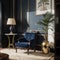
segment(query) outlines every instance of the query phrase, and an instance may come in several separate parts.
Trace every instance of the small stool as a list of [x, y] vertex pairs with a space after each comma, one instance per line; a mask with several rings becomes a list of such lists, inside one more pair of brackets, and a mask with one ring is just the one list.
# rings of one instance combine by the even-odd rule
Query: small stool
[[9, 60], [9, 55], [4, 53], [0, 53], [0, 60]]

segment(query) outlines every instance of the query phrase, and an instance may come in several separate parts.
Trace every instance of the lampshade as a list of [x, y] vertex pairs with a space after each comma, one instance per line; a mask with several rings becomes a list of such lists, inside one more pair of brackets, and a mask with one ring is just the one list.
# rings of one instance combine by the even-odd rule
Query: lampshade
[[8, 18], [7, 23], [7, 25], [16, 25], [16, 22], [14, 18]]

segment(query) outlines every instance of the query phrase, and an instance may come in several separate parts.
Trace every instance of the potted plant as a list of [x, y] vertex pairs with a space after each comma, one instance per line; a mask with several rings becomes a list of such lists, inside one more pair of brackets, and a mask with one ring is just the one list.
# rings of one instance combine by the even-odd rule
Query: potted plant
[[42, 26], [42, 30], [44, 31], [45, 35], [45, 40], [42, 44], [42, 47], [44, 51], [45, 49], [44, 53], [48, 53], [48, 44], [49, 46], [48, 37], [48, 32], [49, 26], [48, 28], [50, 22], [51, 23], [53, 20], [54, 22], [54, 18], [53, 14], [52, 14], [48, 12], [47, 13], [43, 15], [43, 19], [39, 21], [38, 20], [38, 24]]

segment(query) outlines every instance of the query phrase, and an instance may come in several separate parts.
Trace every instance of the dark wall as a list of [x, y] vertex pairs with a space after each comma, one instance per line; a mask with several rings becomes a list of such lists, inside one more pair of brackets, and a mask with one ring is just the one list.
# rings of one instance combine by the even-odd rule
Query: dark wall
[[6, 22], [7, 24], [7, 19], [11, 17], [12, 17], [12, 0], [0, 0], [2, 9], [2, 24], [1, 22], [2, 26], [2, 37], [1, 41], [2, 43], [2, 47], [7, 47], [8, 43], [8, 41], [7, 36], [4, 36], [6, 35], [4, 34], [9, 32], [9, 26], [7, 26]]
[[17, 17], [16, 15], [17, 19], [17, 32], [18, 34], [22, 33], [26, 31], [28, 26], [27, 19], [27, 15], [26, 14], [28, 7], [28, 0], [17, 0]]

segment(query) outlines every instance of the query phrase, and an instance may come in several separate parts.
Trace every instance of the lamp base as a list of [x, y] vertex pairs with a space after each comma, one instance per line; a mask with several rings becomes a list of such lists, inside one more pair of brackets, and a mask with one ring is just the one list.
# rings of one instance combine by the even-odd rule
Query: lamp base
[[12, 32], [13, 30], [13, 26], [11, 24], [10, 29], [10, 33], [14, 33]]
[[12, 30], [10, 33], [11, 34], [13, 34]]

